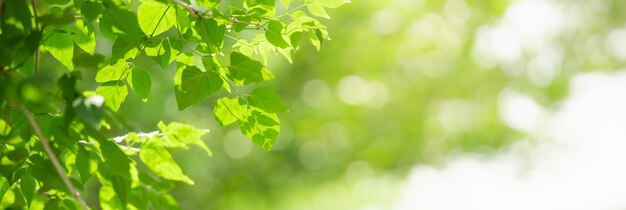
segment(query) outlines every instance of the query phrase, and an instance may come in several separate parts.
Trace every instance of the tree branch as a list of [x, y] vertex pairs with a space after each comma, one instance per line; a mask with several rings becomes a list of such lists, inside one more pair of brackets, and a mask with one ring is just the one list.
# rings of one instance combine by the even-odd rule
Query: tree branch
[[194, 17], [195, 18], [200, 18], [203, 13], [195, 8], [194, 6], [187, 4], [181, 0], [173, 0], [171, 1], [181, 6], [191, 13]]
[[76, 188], [72, 184], [69, 178], [65, 172], [59, 161], [52, 150], [48, 140], [43, 134], [39, 125], [31, 112], [23, 105], [19, 103], [18, 108], [24, 115], [27, 119], [30, 125], [34, 130], [36, 134], [39, 138], [45, 151], [48, 155], [54, 167], [64, 183], [68, 189], [71, 193], [73, 198], [77, 201], [84, 210], [88, 210], [89, 208], [86, 203], [82, 198]]

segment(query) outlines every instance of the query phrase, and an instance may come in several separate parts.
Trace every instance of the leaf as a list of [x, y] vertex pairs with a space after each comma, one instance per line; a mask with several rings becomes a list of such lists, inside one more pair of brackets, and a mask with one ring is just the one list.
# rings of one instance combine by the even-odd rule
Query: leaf
[[259, 87], [252, 92], [248, 98], [249, 104], [265, 111], [269, 113], [283, 112], [287, 112], [288, 109], [278, 94], [275, 93], [272, 89], [264, 87]]
[[124, 39], [128, 41], [135, 42], [139, 40], [139, 37], [145, 35], [139, 26], [138, 21], [136, 14], [132, 11], [126, 10], [119, 7], [107, 7], [99, 21], [101, 32], [104, 36], [110, 39], [115, 39], [115, 36], [119, 36]]
[[115, 175], [119, 175], [128, 178], [130, 177], [131, 165], [130, 167], [131, 161], [128, 156], [124, 153], [118, 145], [112, 141], [108, 140], [100, 142], [100, 147], [101, 153], [105, 161], [106, 167], [108, 167], [110, 173]]
[[212, 19], [198, 19], [195, 24], [195, 29], [200, 36], [202, 42], [208, 45], [210, 49], [216, 52], [219, 52], [222, 45], [223, 40], [225, 31], [226, 30], [225, 25], [218, 25], [216, 21]]
[[177, 71], [175, 77], [175, 94], [179, 110], [183, 110], [188, 107], [204, 100], [212, 94], [218, 91], [222, 87], [223, 81], [217, 73], [213, 71], [209, 71], [203, 72], [195, 66], [186, 66], [181, 71]]
[[289, 47], [289, 45], [284, 39], [282, 35], [283, 25], [278, 21], [271, 20], [273, 21], [269, 21], [268, 28], [266, 32], [265, 31], [265, 35], [268, 41], [273, 45], [277, 47], [284, 48]]
[[169, 5], [156, 1], [144, 1], [138, 8], [137, 13], [138, 21], [139, 25], [144, 33], [149, 35], [156, 36], [160, 35], [168, 30], [176, 24], [176, 10]]
[[90, 156], [88, 152], [84, 147], [80, 146], [79, 147], [78, 152], [76, 158], [76, 167], [81, 179], [81, 181], [83, 184], [96, 172], [97, 168], [97, 161], [94, 161]]
[[294, 49], [298, 49], [299, 44], [303, 33], [299, 31], [296, 31], [290, 35], [290, 41], [291, 45]]
[[119, 108], [127, 96], [128, 92], [126, 85], [121, 81], [110, 81], [102, 84], [96, 89], [96, 93], [104, 97], [105, 101], [105, 106], [109, 108], [113, 111], [116, 112]]
[[248, 110], [244, 101], [238, 98], [230, 98], [224, 97], [216, 101], [214, 108], [214, 114], [216, 120], [220, 125], [225, 126], [233, 123], [244, 118]]
[[102, 210], [115, 210], [124, 209], [123, 206], [115, 193], [114, 187], [106, 185], [103, 185], [100, 189], [98, 195], [99, 193], [99, 200], [100, 206]]
[[70, 0], [46, 0], [46, 3], [51, 4], [64, 5], [70, 2]]
[[103, 9], [101, 4], [97, 2], [93, 1], [87, 1], [80, 5], [80, 9], [81, 13], [87, 22], [91, 22], [95, 20], [102, 13]]
[[267, 113], [262, 110], [258, 109], [253, 109], [248, 116], [243, 119], [240, 125], [240, 129], [244, 135], [248, 137], [256, 144], [261, 146], [268, 151], [273, 147], [273, 145], [277, 138], [280, 130], [279, 120], [276, 114], [272, 113]]
[[115, 175], [111, 177], [111, 182], [113, 186], [115, 192], [123, 207], [124, 205], [125, 207], [128, 202], [129, 193], [130, 189], [130, 181], [120, 176]]
[[20, 188], [22, 192], [22, 194], [29, 204], [29, 205], [33, 198], [35, 193], [36, 187], [36, 181], [32, 176], [27, 173], [21, 178], [20, 183]]
[[85, 98], [81, 97], [74, 100], [71, 105], [76, 113], [79, 117], [84, 123], [93, 127], [97, 127], [100, 123], [102, 118], [103, 110], [102, 106], [104, 101], [103, 97], [98, 95], [94, 95]]
[[183, 174], [182, 170], [176, 163], [173, 159], [169, 152], [161, 145], [155, 140], [151, 140], [143, 144], [140, 151], [139, 156], [143, 163], [151, 169], [157, 175], [169, 180], [177, 181], [181, 181], [188, 184], [192, 185], [195, 183], [190, 178]]
[[[201, 137], [208, 133], [210, 130], [203, 129], [199, 129], [191, 125], [176, 122], [172, 122], [166, 125], [161, 121], [157, 125], [162, 134], [166, 138], [166, 142], [174, 142], [187, 145], [188, 144], [192, 144], [196, 142], [201, 141]], [[167, 144], [163, 146], [168, 146]]]
[[127, 79], [128, 82], [133, 91], [145, 102], [147, 102], [149, 94], [150, 94], [151, 86], [152, 84], [150, 76], [147, 71], [137, 68], [133, 68], [131, 72], [131, 73]]
[[86, 52], [91, 55], [94, 55], [96, 44], [96, 40], [94, 31], [87, 25], [81, 20], [77, 20], [75, 25], [72, 29], [72, 38], [75, 44], [77, 45]]
[[9, 190], [10, 184], [8, 180], [3, 176], [0, 176], [0, 201], [1, 201], [5, 193]]
[[310, 13], [315, 16], [325, 18], [330, 19], [330, 17], [325, 10], [323, 5], [321, 3], [317, 2], [311, 2], [307, 4], [307, 8]]
[[238, 52], [235, 51], [230, 54], [230, 66], [228, 67], [229, 71], [227, 75], [233, 80], [235, 84], [242, 86], [252, 83], [256, 83], [261, 82], [267, 80], [273, 79], [274, 75], [265, 68], [261, 63], [246, 56]]
[[129, 71], [128, 70], [128, 65], [125, 61], [121, 60], [118, 60], [115, 64], [106, 66], [97, 72], [96, 76], [95, 78], [96, 82], [102, 82], [115, 81], [125, 79], [128, 75]]
[[284, 6], [284, 7], [288, 9], [290, 5], [292, 0], [280, 0], [281, 2]]
[[72, 60], [73, 56], [74, 43], [71, 35], [67, 31], [54, 30], [49, 33], [47, 37], [42, 44], [50, 53], [57, 60], [71, 71], [74, 69]]
[[318, 2], [324, 6], [324, 7], [335, 8], [339, 7], [343, 5], [352, 2], [349, 0], [317, 0], [317, 2]]

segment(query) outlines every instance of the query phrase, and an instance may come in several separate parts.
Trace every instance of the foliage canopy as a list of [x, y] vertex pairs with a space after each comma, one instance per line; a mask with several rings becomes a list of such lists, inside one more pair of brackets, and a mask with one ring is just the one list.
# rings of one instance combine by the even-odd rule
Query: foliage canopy
[[[197, 146], [211, 155], [209, 148], [200, 138], [209, 131], [178, 122], [158, 123], [158, 131], [147, 133], [137, 132], [116, 112], [131, 93], [146, 103], [153, 88], [151, 73], [175, 64], [173, 91], [180, 111], [200, 103], [217, 94], [222, 98], [215, 99], [214, 114], [217, 122], [224, 126], [238, 122], [242, 133], [264, 149], [271, 150], [281, 128], [277, 113], [289, 111], [277, 92], [258, 84], [275, 77], [266, 66], [268, 54], [274, 51], [288, 59], [305, 39], [318, 49], [328, 37], [326, 29], [316, 18], [328, 18], [325, 8], [337, 8], [346, 0], [283, 0], [279, 3], [273, 0], [222, 1], [218, 0], [31, 0], [0, 0], [0, 107], [3, 111], [0, 120], [0, 198], [2, 208], [63, 209], [178, 209], [176, 202], [168, 193], [176, 183], [194, 184], [172, 157], [169, 151]], [[67, 69], [53, 70], [41, 68], [40, 57], [49, 55]], [[79, 90], [77, 84], [84, 80], [92, 80], [89, 72], [98, 69], [93, 78], [99, 85], [93, 89]], [[94, 184], [99, 188], [96, 202], [85, 198], [79, 193]], [[140, 56], [150, 57], [160, 69], [135, 63]], [[116, 137], [108, 136], [115, 129], [127, 131], [125, 135]]]

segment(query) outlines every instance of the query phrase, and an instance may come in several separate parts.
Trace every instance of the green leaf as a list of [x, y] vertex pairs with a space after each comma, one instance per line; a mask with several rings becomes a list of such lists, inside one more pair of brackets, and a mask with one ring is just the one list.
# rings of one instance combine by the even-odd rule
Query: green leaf
[[108, 140], [100, 142], [100, 147], [101, 153], [104, 158], [106, 166], [111, 174], [118, 175], [129, 178], [131, 169], [131, 161], [128, 156], [124, 153], [118, 145], [112, 141]]
[[241, 123], [240, 128], [243, 134], [250, 138], [254, 143], [261, 146], [268, 151], [273, 147], [273, 145], [277, 138], [280, 130], [279, 120], [276, 114], [264, 112], [263, 110], [257, 109], [252, 109], [249, 115], [244, 118]]
[[325, 10], [324, 7], [321, 3], [317, 2], [311, 2], [307, 4], [307, 8], [312, 15], [319, 17], [330, 19], [330, 17]]
[[46, 0], [47, 3], [53, 5], [55, 4], [60, 5], [64, 5], [70, 2], [70, 0]]
[[106, 66], [97, 72], [96, 76], [95, 78], [96, 82], [102, 82], [115, 81], [125, 79], [128, 75], [129, 73], [128, 68], [129, 68], [127, 63], [126, 62], [122, 60], [118, 60], [115, 64]]
[[97, 2], [93, 1], [87, 1], [80, 5], [80, 9], [81, 13], [87, 22], [91, 22], [95, 20], [102, 13], [103, 9], [101, 4]]
[[111, 186], [103, 185], [100, 189], [98, 194], [99, 196], [99, 200], [100, 206], [102, 210], [115, 210], [124, 209], [123, 206], [115, 193], [115, 189]]
[[265, 35], [268, 41], [273, 45], [277, 47], [284, 48], [289, 47], [289, 45], [284, 39], [282, 35], [283, 26], [281, 22], [273, 20], [269, 22], [267, 32], [266, 30]]
[[270, 113], [283, 112], [287, 112], [288, 109], [278, 94], [275, 93], [272, 89], [264, 87], [259, 87], [252, 92], [248, 98], [249, 104]]
[[124, 205], [125, 207], [128, 202], [129, 193], [130, 189], [130, 181], [125, 178], [120, 176], [115, 175], [111, 177], [111, 182], [113, 186], [115, 192], [123, 207]]
[[290, 35], [290, 41], [291, 45], [294, 49], [298, 49], [299, 44], [303, 33], [299, 31], [296, 31]]
[[150, 76], [147, 71], [137, 68], [133, 68], [131, 72], [131, 73], [127, 79], [128, 82], [133, 91], [145, 102], [148, 100], [148, 97], [150, 93], [152, 83], [151, 80]]
[[[196, 142], [201, 141], [201, 137], [208, 133], [210, 130], [203, 129], [199, 129], [191, 125], [174, 122], [170, 123], [166, 126], [162, 121], [157, 124], [159, 129], [164, 137], [166, 141], [166, 143], [171, 142], [179, 143], [187, 145], [188, 144], [192, 144]], [[167, 144], [163, 146], [168, 146]]]
[[289, 8], [290, 4], [291, 4], [292, 0], [280, 0], [282, 4], [283, 4], [285, 8]]
[[20, 188], [24, 197], [28, 202], [30, 204], [35, 194], [36, 188], [36, 180], [31, 176], [27, 173], [21, 178], [20, 183]]
[[79, 146], [78, 152], [76, 158], [76, 167], [81, 179], [81, 182], [84, 183], [96, 172], [97, 168], [97, 161], [90, 157], [89, 152], [81, 146]]
[[72, 29], [72, 37], [74, 42], [77, 45], [86, 52], [91, 55], [94, 55], [96, 44], [96, 40], [94, 31], [87, 25], [81, 20], [77, 20], [75, 25]]
[[200, 36], [202, 42], [208, 45], [210, 49], [216, 52], [219, 52], [222, 45], [223, 40], [225, 31], [226, 30], [225, 25], [218, 25], [216, 21], [212, 19], [198, 19], [195, 24], [195, 29]]
[[195, 66], [187, 66], [181, 71], [177, 71], [175, 77], [175, 94], [179, 110], [182, 110], [190, 106], [198, 103], [204, 100], [212, 94], [218, 91], [222, 87], [223, 81], [217, 73], [213, 71], [209, 71], [203, 72]]
[[132, 11], [126, 10], [119, 7], [107, 7], [107, 9], [103, 12], [102, 17], [99, 22], [100, 29], [102, 34], [106, 37], [110, 39], [115, 39], [116, 36], [120, 36], [128, 41], [135, 42], [139, 40], [139, 37], [143, 36], [144, 34], [139, 25], [138, 20], [136, 14]]
[[238, 52], [233, 51], [230, 56], [230, 66], [228, 67], [229, 71], [227, 75], [238, 85], [243, 86], [252, 83], [258, 83], [267, 80], [273, 79], [274, 75], [265, 68], [261, 63], [246, 56]]
[[68, 30], [62, 31], [58, 30], [54, 30], [49, 33], [42, 44], [50, 53], [50, 54], [71, 71], [74, 69], [73, 62], [72, 62], [74, 47], [73, 39]]
[[246, 113], [248, 112], [247, 107], [244, 101], [238, 98], [230, 98], [224, 97], [216, 101], [214, 108], [214, 112], [215, 118], [220, 124], [220, 125], [225, 126], [233, 123], [244, 118], [247, 114]]
[[157, 1], [144, 1], [138, 8], [137, 12], [139, 25], [144, 33], [153, 36], [157, 36], [164, 32], [168, 30], [176, 24], [176, 12], [174, 8], [171, 8], [171, 6]]
[[0, 202], [1, 202], [4, 195], [9, 189], [10, 185], [9, 181], [3, 176], [0, 176]]
[[336, 8], [343, 5], [352, 2], [349, 0], [317, 0], [317, 2], [321, 3], [324, 7], [335, 8]]
[[155, 141], [159, 139], [153, 139], [143, 144], [140, 150], [139, 156], [143, 163], [149, 168], [156, 174], [166, 179], [176, 181], [181, 181], [188, 184], [192, 185], [195, 183], [190, 178], [183, 174], [183, 171], [173, 159], [169, 152], [157, 141]]
[[128, 92], [126, 85], [121, 81], [110, 81], [102, 84], [96, 89], [96, 93], [104, 97], [105, 101], [105, 106], [109, 108], [113, 111], [116, 112], [119, 108], [127, 96]]

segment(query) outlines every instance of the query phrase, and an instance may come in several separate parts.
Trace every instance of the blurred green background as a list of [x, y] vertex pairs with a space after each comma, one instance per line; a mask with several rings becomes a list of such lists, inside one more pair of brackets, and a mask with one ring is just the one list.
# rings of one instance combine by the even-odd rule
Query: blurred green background
[[[215, 154], [209, 158], [199, 149], [174, 153], [183, 170], [196, 182], [194, 186], [177, 185], [173, 193], [184, 209], [218, 209], [222, 210], [269, 209], [384, 209], [393, 201], [404, 178], [412, 167], [423, 164], [441, 166], [450, 154], [463, 153], [489, 154], [516, 141], [532, 141], [537, 139], [533, 131], [542, 128], [536, 122], [539, 115], [534, 107], [545, 107], [548, 111], [555, 108], [568, 93], [569, 78], [577, 72], [618, 70], [626, 60], [625, 0], [584, 1], [449, 0], [441, 1], [412, 0], [356, 0], [330, 12], [331, 20], [321, 20], [327, 27], [332, 40], [325, 42], [320, 52], [307, 44], [295, 55], [293, 65], [277, 55], [270, 59], [269, 67], [276, 75], [276, 79], [261, 85], [272, 87], [282, 96], [290, 109], [289, 113], [280, 114], [281, 133], [273, 151], [266, 152], [246, 139], [236, 126], [220, 127], [212, 117], [212, 103], [220, 94], [195, 107], [178, 112], [172, 89], [173, 65], [161, 72], [151, 58], [141, 57], [138, 65], [152, 70], [154, 84], [150, 101], [144, 103], [134, 95], [121, 106], [120, 113], [134, 127], [143, 132], [153, 131], [158, 121], [179, 121], [212, 130], [205, 140]], [[94, 77], [86, 71], [85, 78]], [[93, 84], [83, 84], [86, 89]]]

